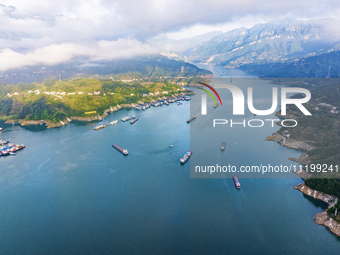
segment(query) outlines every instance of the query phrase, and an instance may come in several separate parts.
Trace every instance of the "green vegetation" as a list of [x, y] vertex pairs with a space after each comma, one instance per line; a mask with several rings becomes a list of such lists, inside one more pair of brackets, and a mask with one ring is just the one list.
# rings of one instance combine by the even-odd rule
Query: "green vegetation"
[[[289, 85], [292, 86], [304, 87], [311, 91], [312, 98], [308, 103], [303, 105], [312, 113], [312, 116], [304, 116], [301, 112], [295, 105], [289, 105], [287, 109], [287, 117], [297, 120], [298, 124], [295, 128], [286, 128], [282, 127], [278, 132], [282, 134], [289, 133], [291, 139], [301, 141], [307, 141], [317, 148], [307, 152], [312, 164], [321, 164], [336, 165], [340, 163], [340, 95], [340, 79], [306, 79], [304, 80], [296, 80], [296, 83]], [[335, 172], [325, 175], [319, 174], [318, 177], [340, 177], [340, 173], [333, 173]], [[318, 82], [322, 82], [323, 86], [315, 86], [316, 81]], [[293, 96], [296, 98], [305, 96], [299, 94]], [[322, 105], [326, 103], [328, 105]]]
[[[291, 139], [299, 141], [307, 141], [316, 148], [307, 152], [311, 164], [325, 164], [332, 167], [334, 172], [322, 173], [313, 172], [312, 178], [307, 179], [305, 182], [306, 185], [315, 190], [323, 192], [327, 194], [334, 195], [340, 198], [340, 173], [335, 171], [337, 164], [340, 168], [340, 79], [279, 79], [278, 82], [288, 82], [292, 86], [303, 87], [309, 89], [313, 97], [308, 103], [303, 105], [312, 113], [312, 116], [304, 116], [298, 108], [294, 106], [288, 106], [287, 117], [298, 121], [298, 125], [293, 128], [286, 128], [282, 127], [278, 132], [286, 136], [288, 131]], [[335, 217], [335, 210], [338, 209], [340, 214], [340, 202], [327, 211], [335, 219], [340, 221], [340, 218]], [[294, 98], [303, 97], [305, 95], [298, 94]]]
[[[82, 78], [80, 79], [57, 81], [49, 79], [41, 83], [28, 84], [24, 83], [19, 83], [15, 85], [2, 84], [0, 88], [2, 93], [0, 97], [0, 116], [4, 119], [12, 118], [13, 119], [38, 120], [49, 120], [53, 122], [59, 121], [71, 116], [77, 116], [88, 117], [85, 112], [97, 111], [93, 115], [101, 114], [112, 106], [143, 102], [151, 102], [152, 99], [156, 101], [159, 97], [175, 95], [183, 89], [170, 79], [154, 78], [152, 83], [149, 78], [143, 79], [133, 79], [116, 81], [111, 79], [92, 79]], [[190, 78], [185, 84], [196, 79]], [[155, 95], [148, 96], [151, 92]]]
[[0, 113], [7, 115], [9, 115], [10, 112], [12, 108], [13, 100], [11, 98], [7, 99], [2, 97], [0, 97]]

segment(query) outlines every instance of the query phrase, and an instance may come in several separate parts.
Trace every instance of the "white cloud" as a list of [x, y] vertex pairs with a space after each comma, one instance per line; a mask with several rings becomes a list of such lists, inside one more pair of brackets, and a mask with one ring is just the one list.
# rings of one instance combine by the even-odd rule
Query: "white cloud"
[[[2, 0], [0, 7], [0, 70], [28, 65], [59, 63], [63, 61], [68, 61], [77, 56], [87, 56], [92, 59], [101, 58], [115, 58], [136, 55], [148, 52], [153, 53], [157, 51], [146, 43], [150, 38], [160, 35], [175, 39], [185, 38], [218, 30], [223, 32], [242, 26], [248, 27], [260, 22], [283, 18], [289, 16], [299, 19], [309, 19], [325, 17], [338, 17], [340, 13], [340, 7], [337, 0], [287, 0], [283, 1], [261, 0], [167, 0], [158, 1], [154, 0], [58, 0], [33, 0], [29, 1], [19, 0]], [[337, 30], [333, 28], [332, 33], [338, 34]], [[120, 38], [134, 38], [132, 39], [118, 39]]]
[[38, 49], [24, 53], [17, 52], [7, 48], [0, 51], [0, 71], [5, 71], [10, 69], [19, 68], [26, 66], [43, 65], [53, 65], [65, 62], [70, 61], [76, 57], [86, 57], [90, 60], [94, 61], [118, 59], [122, 59], [159, 53], [159, 50], [147, 44], [144, 44], [133, 39], [120, 39], [116, 41], [102, 41], [84, 44], [67, 43], [59, 44], [54, 44]]

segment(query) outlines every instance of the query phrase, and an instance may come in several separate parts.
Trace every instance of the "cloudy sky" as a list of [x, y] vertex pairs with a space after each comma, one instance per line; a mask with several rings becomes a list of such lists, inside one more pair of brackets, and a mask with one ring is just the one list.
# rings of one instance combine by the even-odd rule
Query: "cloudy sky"
[[34, 0], [29, 1], [23, 0], [3, 0], [0, 4], [0, 71], [21, 67], [40, 64], [51, 65], [71, 60], [79, 56], [87, 57], [92, 60], [123, 58], [158, 53], [161, 49], [149, 43], [156, 38], [182, 39], [206, 33], [210, 31], [226, 31], [243, 26], [250, 27], [255, 24], [288, 17], [303, 20], [331, 17], [336, 19], [340, 14], [340, 6], [337, 0], [288, 0], [282, 1], [262, 0], [142, 0], [109, 1], [105, 0], [70, 0], [66, 1]]

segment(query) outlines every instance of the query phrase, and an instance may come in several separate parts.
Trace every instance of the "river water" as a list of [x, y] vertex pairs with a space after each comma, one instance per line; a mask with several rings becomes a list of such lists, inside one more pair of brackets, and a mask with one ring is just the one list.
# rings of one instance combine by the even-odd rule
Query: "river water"
[[[314, 223], [313, 216], [326, 208], [324, 203], [310, 198], [292, 188], [303, 181], [299, 178], [241, 178], [242, 190], [236, 190], [230, 178], [204, 179], [190, 178], [190, 164], [180, 165], [178, 160], [190, 147], [190, 125], [185, 122], [190, 116], [190, 101], [178, 106], [174, 104], [143, 111], [121, 109], [105, 118], [110, 121], [135, 114], [140, 119], [133, 125], [125, 122], [96, 131], [92, 130], [95, 125], [78, 122], [59, 128], [47, 129], [42, 126], [23, 127], [0, 124], [4, 129], [0, 137], [12, 138], [13, 142], [26, 144], [26, 148], [15, 156], [0, 157], [0, 254], [289, 254], [311, 254], [338, 253], [340, 240], [327, 229]], [[301, 152], [284, 148], [274, 142], [263, 142], [264, 138], [279, 128], [275, 127], [257, 131], [247, 130], [247, 137], [235, 131], [233, 135], [240, 149], [247, 148], [248, 164], [252, 164], [252, 159], [288, 163], [287, 157], [298, 157]], [[246, 72], [214, 66], [215, 77], [251, 78]], [[234, 164], [244, 161], [244, 151], [231, 151]], [[130, 155], [124, 156], [111, 147], [113, 143], [128, 149]], [[205, 148], [201, 147], [202, 152], [196, 150], [193, 155], [202, 155]], [[258, 137], [249, 142], [251, 135]], [[269, 84], [263, 80], [263, 87]]]

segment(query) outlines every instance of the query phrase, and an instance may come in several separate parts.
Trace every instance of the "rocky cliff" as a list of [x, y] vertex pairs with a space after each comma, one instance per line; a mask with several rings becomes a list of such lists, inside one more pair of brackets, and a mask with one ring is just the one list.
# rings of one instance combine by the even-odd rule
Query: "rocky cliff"
[[[295, 189], [299, 190], [303, 193], [316, 199], [322, 200], [328, 204], [328, 208], [332, 207], [338, 202], [338, 198], [334, 196], [326, 194], [322, 192], [314, 190], [309, 187], [304, 184], [306, 183], [301, 183], [294, 187]], [[315, 219], [314, 218], [316, 224], [327, 226], [330, 230], [330, 231], [339, 236], [340, 236], [340, 222], [335, 221], [334, 219], [330, 217], [326, 211], [324, 211], [324, 212], [316, 214]]]

